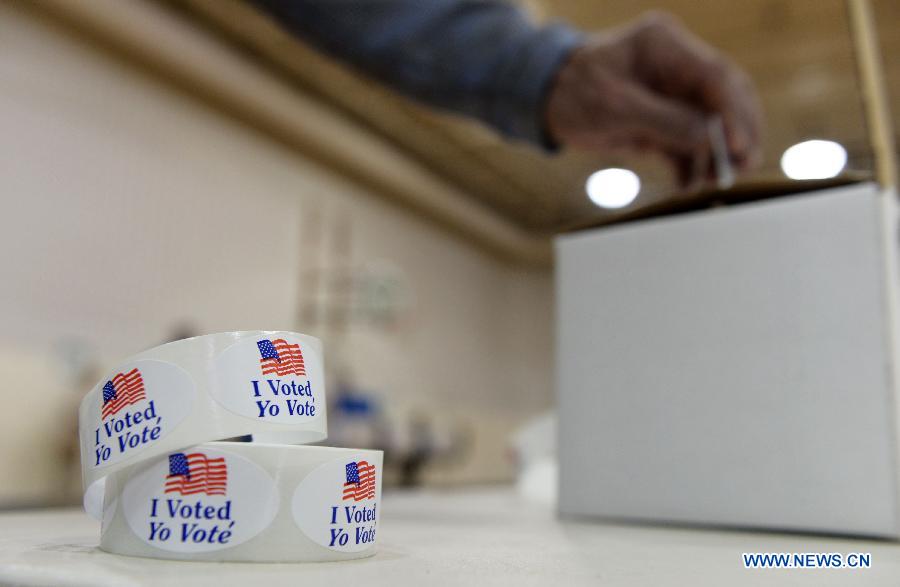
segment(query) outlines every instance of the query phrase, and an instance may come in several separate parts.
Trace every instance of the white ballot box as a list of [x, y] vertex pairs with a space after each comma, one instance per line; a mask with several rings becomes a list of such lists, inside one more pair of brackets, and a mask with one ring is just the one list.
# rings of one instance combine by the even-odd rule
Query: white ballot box
[[895, 537], [900, 536], [900, 466], [897, 313], [898, 291], [898, 244], [896, 195], [868, 182], [677, 214], [671, 214], [559, 236], [557, 243], [558, 376], [561, 480], [559, 510], [564, 515]]

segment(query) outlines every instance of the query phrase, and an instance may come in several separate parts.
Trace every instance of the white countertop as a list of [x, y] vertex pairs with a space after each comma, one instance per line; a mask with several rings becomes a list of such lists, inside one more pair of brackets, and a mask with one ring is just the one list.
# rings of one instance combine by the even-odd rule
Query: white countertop
[[[800, 535], [561, 521], [546, 507], [524, 502], [509, 490], [492, 490], [393, 492], [385, 498], [379, 530], [380, 550], [375, 557], [358, 561], [308, 564], [273, 564], [173, 562], [111, 555], [98, 550], [99, 524], [77, 510], [48, 510], [0, 514], [0, 584], [49, 585], [187, 585], [224, 587], [254, 585], [355, 585], [376, 586], [467, 585], [473, 587], [487, 585], [686, 585], [690, 586], [791, 585], [900, 585], [900, 543]], [[872, 567], [863, 569], [744, 570], [742, 552], [871, 552]]]

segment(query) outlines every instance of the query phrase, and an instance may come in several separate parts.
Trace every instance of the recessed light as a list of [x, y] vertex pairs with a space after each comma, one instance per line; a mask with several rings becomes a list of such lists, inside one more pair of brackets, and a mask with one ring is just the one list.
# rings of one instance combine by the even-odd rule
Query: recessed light
[[847, 160], [847, 153], [844, 147], [837, 142], [826, 140], [808, 140], [794, 145], [786, 149], [781, 159], [781, 166], [783, 171], [789, 178], [798, 180], [817, 179], [824, 179], [837, 176], [843, 169]]
[[588, 177], [585, 187], [588, 196], [593, 203], [600, 207], [608, 209], [616, 209], [625, 207], [632, 203], [638, 194], [641, 186], [639, 177], [632, 171], [620, 168], [607, 168], [595, 172]]

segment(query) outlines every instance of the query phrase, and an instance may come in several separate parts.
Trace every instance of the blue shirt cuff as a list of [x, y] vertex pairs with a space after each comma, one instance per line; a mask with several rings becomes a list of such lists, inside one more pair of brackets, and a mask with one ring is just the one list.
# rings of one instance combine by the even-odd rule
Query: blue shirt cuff
[[574, 49], [583, 42], [583, 34], [562, 24], [552, 24], [535, 31], [501, 70], [493, 86], [497, 89], [490, 111], [489, 117], [494, 125], [507, 137], [526, 141], [541, 147], [548, 152], [555, 152], [560, 148], [551, 138], [545, 127], [544, 112], [550, 87], [560, 67]]

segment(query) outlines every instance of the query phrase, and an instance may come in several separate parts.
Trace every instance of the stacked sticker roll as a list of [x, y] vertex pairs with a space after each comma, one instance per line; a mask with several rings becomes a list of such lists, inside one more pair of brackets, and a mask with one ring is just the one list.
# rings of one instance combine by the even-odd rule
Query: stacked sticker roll
[[[288, 562], [344, 560], [374, 555], [381, 485], [382, 452], [303, 445], [327, 438], [325, 389], [321, 342], [316, 338], [292, 332], [252, 331], [213, 334], [169, 343], [138, 354], [124, 361], [84, 397], [79, 412], [85, 511], [102, 520], [100, 548], [111, 553], [157, 558], [216, 561]], [[253, 442], [218, 441], [250, 434]]]

